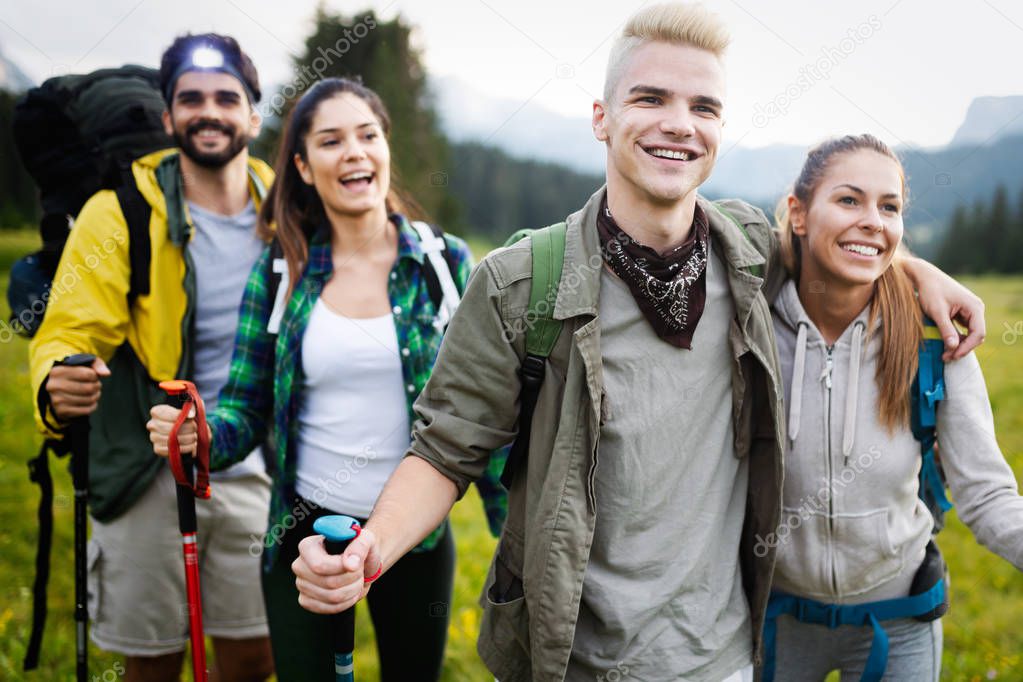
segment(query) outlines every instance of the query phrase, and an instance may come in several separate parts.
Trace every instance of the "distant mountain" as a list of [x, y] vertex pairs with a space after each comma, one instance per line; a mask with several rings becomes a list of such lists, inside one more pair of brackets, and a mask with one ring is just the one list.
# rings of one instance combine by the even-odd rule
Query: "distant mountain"
[[33, 87], [34, 83], [22, 70], [19, 66], [0, 52], [0, 89], [15, 93], [19, 93]]
[[906, 218], [908, 241], [911, 247], [922, 256], [932, 257], [944, 236], [955, 207], [980, 201], [986, 204], [999, 185], [1004, 185], [1013, 197], [1023, 185], [1023, 130], [1019, 135], [1000, 138], [999, 144], [984, 146], [959, 146], [924, 152], [900, 150], [910, 186], [910, 197]]
[[949, 145], [951, 147], [967, 145], [989, 145], [1003, 138], [1023, 134], [1023, 96], [1009, 96], [1007, 97], [981, 97], [974, 99], [967, 111], [966, 118], [958, 129]]
[[772, 145], [760, 148], [730, 147], [726, 144], [721, 147], [712, 175], [702, 187], [702, 191], [709, 196], [722, 197], [739, 197], [758, 204], [765, 203], [771, 204], [788, 189], [801, 169], [808, 147], [798, 145]]
[[582, 117], [568, 117], [552, 112], [533, 102], [499, 98], [483, 93], [456, 77], [447, 76], [430, 79], [430, 87], [443, 130], [452, 142], [476, 142], [496, 146], [514, 157], [559, 163], [579, 172], [588, 173], [603, 173], [605, 158], [604, 147], [594, 139], [589, 119]]

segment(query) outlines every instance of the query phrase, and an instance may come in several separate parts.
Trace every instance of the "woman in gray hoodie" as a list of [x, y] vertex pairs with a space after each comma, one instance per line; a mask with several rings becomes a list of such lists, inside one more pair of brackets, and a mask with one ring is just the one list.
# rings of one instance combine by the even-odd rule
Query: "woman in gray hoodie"
[[[778, 217], [783, 251], [790, 277], [772, 307], [789, 413], [782, 521], [776, 536], [760, 542], [779, 546], [774, 591], [768, 613], [765, 679], [820, 681], [833, 669], [841, 669], [843, 679], [937, 680], [940, 672], [942, 632], [940, 622], [946, 587], [941, 558], [932, 541], [934, 518], [918, 495], [922, 448], [910, 428], [910, 391], [918, 366], [918, 347], [924, 336], [920, 310], [896, 252], [902, 239], [906, 183], [901, 163], [884, 143], [868, 134], [828, 140], [810, 152], [791, 195], [781, 204]], [[982, 544], [1023, 570], [1023, 503], [1014, 477], [996, 442], [990, 405], [979, 364], [973, 353], [945, 365], [946, 399], [937, 404], [937, 430], [941, 460], [960, 517]]]

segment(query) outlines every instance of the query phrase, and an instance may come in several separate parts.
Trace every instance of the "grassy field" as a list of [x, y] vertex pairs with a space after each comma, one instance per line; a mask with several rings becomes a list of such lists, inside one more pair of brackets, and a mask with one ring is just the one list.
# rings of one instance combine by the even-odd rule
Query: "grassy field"
[[[65, 680], [73, 678], [73, 590], [71, 485], [61, 463], [52, 464], [56, 488], [55, 531], [50, 592], [50, 611], [40, 670], [27, 676], [20, 669], [31, 622], [31, 593], [37, 525], [35, 514], [39, 490], [28, 481], [25, 463], [37, 450], [39, 441], [32, 426], [26, 341], [0, 336], [0, 529], [0, 680]], [[1023, 576], [1009, 564], [980, 547], [954, 515], [939, 540], [952, 569], [952, 612], [945, 620], [944, 680], [1023, 680]], [[987, 377], [1000, 443], [1019, 480], [1023, 475], [1023, 278], [971, 279], [967, 283], [986, 300], [988, 308], [988, 342], [979, 354]], [[491, 679], [474, 653], [480, 614], [476, 601], [495, 544], [486, 530], [481, 507], [474, 494], [456, 506], [453, 515], [458, 546], [458, 566], [444, 679], [455, 682]], [[15, 257], [32, 249], [38, 239], [30, 233], [0, 233], [0, 283], [6, 290], [6, 272]], [[371, 631], [364, 609], [359, 612], [358, 648], [357, 679], [377, 679]], [[121, 669], [118, 658], [91, 648], [90, 669], [96, 680], [116, 680]]]

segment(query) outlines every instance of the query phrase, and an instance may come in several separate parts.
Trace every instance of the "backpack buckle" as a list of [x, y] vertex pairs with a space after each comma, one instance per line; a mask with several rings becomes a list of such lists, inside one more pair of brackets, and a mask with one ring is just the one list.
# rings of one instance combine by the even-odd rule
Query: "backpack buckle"
[[540, 356], [531, 354], [527, 354], [519, 370], [520, 377], [524, 385], [532, 387], [539, 387], [543, 382], [545, 371], [546, 359]]

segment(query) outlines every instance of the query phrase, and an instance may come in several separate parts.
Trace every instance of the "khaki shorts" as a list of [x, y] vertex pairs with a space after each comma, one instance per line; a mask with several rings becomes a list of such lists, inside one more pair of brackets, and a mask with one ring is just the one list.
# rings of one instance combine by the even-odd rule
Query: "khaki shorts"
[[[178, 528], [175, 485], [168, 466], [163, 468], [143, 495], [128, 511], [107, 524], [92, 520], [92, 536], [88, 546], [89, 588], [88, 603], [91, 638], [100, 648], [129, 656], [155, 656], [184, 651], [188, 637], [188, 613], [180, 532]], [[260, 579], [260, 557], [251, 551], [255, 540], [261, 539], [267, 527], [270, 482], [263, 474], [254, 474], [235, 479], [213, 481], [211, 499], [197, 501], [198, 543], [204, 634], [233, 640], [268, 636]]]

